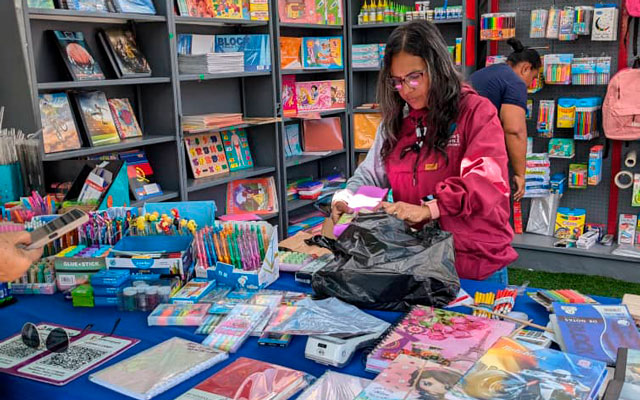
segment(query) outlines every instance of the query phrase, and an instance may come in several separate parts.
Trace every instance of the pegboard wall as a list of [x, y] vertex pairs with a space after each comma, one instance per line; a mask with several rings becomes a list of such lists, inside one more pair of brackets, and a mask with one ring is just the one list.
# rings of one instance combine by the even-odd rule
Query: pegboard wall
[[[536, 48], [541, 55], [549, 54], [570, 53], [577, 57], [612, 56], [611, 77], [615, 73], [618, 63], [618, 41], [591, 41], [590, 36], [579, 36], [575, 41], [560, 41], [556, 39], [536, 38], [529, 38], [531, 11], [540, 8], [548, 9], [552, 7], [561, 8], [565, 6], [594, 5], [594, 1], [542, 0], [506, 1], [499, 1], [499, 12], [516, 12], [516, 37], [526, 46]], [[610, 182], [614, 179], [611, 175], [611, 149], [609, 154], [605, 154], [602, 171], [603, 179], [597, 186], [589, 186], [585, 189], [567, 189], [560, 203], [560, 207], [581, 208], [587, 210], [587, 223], [607, 224]], [[533, 151], [537, 153], [547, 152], [550, 139], [538, 137], [536, 125], [540, 100], [556, 100], [561, 97], [577, 98], [598, 96], [605, 97], [607, 85], [580, 86], [576, 85], [545, 85], [543, 89], [536, 93], [527, 95], [534, 102], [532, 115], [527, 122], [528, 136], [534, 138]], [[598, 144], [604, 145], [606, 141], [602, 132], [599, 138], [588, 141], [575, 140], [575, 157], [571, 160], [551, 158], [551, 174], [561, 172], [567, 175], [571, 163], [588, 163], [588, 156], [591, 147]], [[631, 207], [631, 189], [620, 190], [618, 213], [638, 213], [639, 209]], [[567, 129], [555, 128], [553, 138], [573, 138], [573, 128]], [[526, 230], [531, 199], [524, 199], [522, 203], [524, 225]], [[507, 55], [513, 50], [505, 42], [499, 42], [497, 55]], [[640, 143], [634, 142], [628, 145], [623, 145], [622, 159], [629, 150], [635, 149], [640, 153]], [[640, 173], [640, 163], [630, 171]], [[606, 3], [616, 4], [620, 9], [620, 0]], [[623, 40], [622, 35], [619, 31], [618, 40]]]

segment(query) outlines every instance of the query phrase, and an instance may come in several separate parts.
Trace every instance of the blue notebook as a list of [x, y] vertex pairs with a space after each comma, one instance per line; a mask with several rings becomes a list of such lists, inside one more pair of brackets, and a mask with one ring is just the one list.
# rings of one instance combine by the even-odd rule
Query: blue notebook
[[626, 306], [622, 305], [601, 305], [553, 303], [553, 309], [557, 317], [557, 325], [560, 332], [556, 331], [556, 335], [560, 335], [564, 350], [570, 353], [606, 362], [610, 365], [614, 365], [618, 348], [623, 347], [640, 349], [640, 336], [633, 319], [630, 315]]
[[219, 53], [240, 52], [244, 52], [244, 67], [245, 71], [271, 71], [271, 60], [269, 36], [262, 34], [255, 34], [251, 35], [215, 35], [215, 52]]

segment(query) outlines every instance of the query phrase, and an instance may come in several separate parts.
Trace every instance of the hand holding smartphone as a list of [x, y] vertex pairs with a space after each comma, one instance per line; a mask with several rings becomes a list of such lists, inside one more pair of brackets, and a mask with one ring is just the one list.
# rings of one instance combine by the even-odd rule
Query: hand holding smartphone
[[55, 219], [49, 222], [45, 225], [30, 232], [31, 238], [31, 244], [25, 248], [28, 250], [44, 247], [48, 243], [81, 226], [89, 221], [89, 217], [87, 213], [78, 209], [72, 209], [58, 218]]

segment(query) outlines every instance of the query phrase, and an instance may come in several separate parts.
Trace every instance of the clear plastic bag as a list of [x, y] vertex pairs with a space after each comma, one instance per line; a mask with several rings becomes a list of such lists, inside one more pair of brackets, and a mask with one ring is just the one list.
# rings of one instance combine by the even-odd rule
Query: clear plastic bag
[[307, 298], [296, 303], [295, 310], [283, 318], [274, 318], [265, 331], [274, 333], [300, 335], [337, 335], [352, 336], [374, 332], [385, 322], [366, 313], [351, 305], [334, 298], [330, 298], [322, 300], [312, 300]]
[[529, 217], [526, 230], [529, 233], [534, 233], [547, 236], [553, 236], [555, 225], [555, 218], [558, 208], [561, 196], [560, 194], [551, 194], [547, 197], [534, 198], [531, 202]]
[[331, 371], [326, 371], [321, 377], [316, 380], [314, 384], [306, 389], [298, 398], [298, 400], [353, 400], [371, 381], [367, 379], [339, 373]]

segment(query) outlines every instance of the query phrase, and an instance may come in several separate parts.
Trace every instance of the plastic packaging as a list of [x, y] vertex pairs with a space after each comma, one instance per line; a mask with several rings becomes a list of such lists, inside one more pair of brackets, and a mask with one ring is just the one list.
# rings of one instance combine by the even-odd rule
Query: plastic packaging
[[444, 306], [456, 298], [460, 286], [454, 263], [453, 237], [450, 233], [442, 231], [434, 225], [426, 225], [422, 230], [414, 232], [402, 221], [385, 213], [358, 214], [335, 243], [336, 259], [313, 275], [312, 286], [317, 297], [336, 297], [362, 308], [370, 308], [394, 310], [407, 310], [411, 304], [421, 304], [439, 306]]
[[367, 379], [348, 375], [330, 371], [326, 371], [321, 377], [316, 380], [314, 384], [307, 388], [298, 398], [298, 400], [353, 400], [371, 381]]
[[548, 236], [553, 236], [554, 230], [555, 218], [561, 197], [561, 194], [551, 194], [547, 197], [532, 198], [531, 203], [529, 217], [526, 230], [528, 232]]
[[284, 333], [298, 335], [357, 335], [375, 332], [384, 321], [374, 317], [349, 304], [343, 302], [335, 298], [320, 300], [312, 300], [307, 298], [297, 302], [295, 307], [288, 307], [286, 312], [290, 314], [281, 319], [281, 309], [274, 317], [265, 332]]
[[269, 311], [268, 307], [259, 305], [239, 304], [215, 327], [213, 331], [202, 343], [202, 344], [232, 353], [234, 353], [244, 342]]

